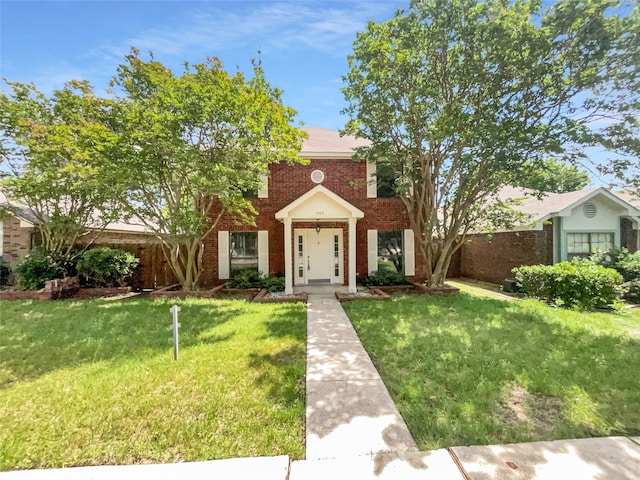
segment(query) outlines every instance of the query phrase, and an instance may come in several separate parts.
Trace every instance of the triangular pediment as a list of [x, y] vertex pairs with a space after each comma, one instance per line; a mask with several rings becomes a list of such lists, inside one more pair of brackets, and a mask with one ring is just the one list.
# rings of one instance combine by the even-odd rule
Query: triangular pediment
[[310, 220], [319, 221], [342, 220], [352, 218], [359, 219], [364, 217], [364, 213], [360, 210], [339, 196], [322, 185], [318, 185], [304, 194], [276, 213], [275, 217], [279, 220], [283, 220], [289, 218], [296, 220]]

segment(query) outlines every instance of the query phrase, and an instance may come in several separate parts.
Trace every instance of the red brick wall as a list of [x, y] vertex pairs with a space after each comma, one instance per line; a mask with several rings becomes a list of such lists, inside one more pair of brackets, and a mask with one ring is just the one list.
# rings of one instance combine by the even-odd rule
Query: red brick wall
[[31, 235], [34, 229], [30, 228], [20, 227], [20, 220], [14, 217], [3, 219], [3, 252], [2, 257], [8, 262], [12, 263], [23, 256], [28, 254], [31, 247]]
[[497, 233], [488, 241], [484, 235], [474, 235], [469, 238], [469, 242], [462, 246], [460, 260], [460, 272], [461, 276], [494, 283], [501, 283], [504, 279], [513, 277], [512, 269], [521, 265], [553, 264], [553, 230], [552, 225], [544, 225], [543, 231], [536, 231]]
[[[324, 171], [325, 179], [321, 184], [364, 212], [364, 218], [358, 221], [356, 227], [356, 271], [360, 279], [367, 274], [368, 265], [367, 254], [367, 230], [401, 230], [410, 228], [404, 205], [399, 198], [366, 199], [366, 165], [347, 159], [333, 159], [329, 160], [311, 160], [308, 165], [297, 165], [291, 166], [284, 164], [272, 165], [269, 183], [269, 198], [252, 200], [259, 214], [256, 220], [256, 226], [238, 225], [233, 217], [224, 216], [219, 223], [216, 230], [231, 231], [246, 231], [269, 230], [270, 271], [284, 272], [284, 225], [275, 218], [275, 213], [317, 185], [310, 180], [311, 171], [318, 169]], [[204, 262], [205, 270], [202, 279], [203, 286], [217, 283], [217, 235], [215, 231], [206, 241]], [[345, 256], [344, 279], [348, 282], [348, 223], [336, 223], [335, 228], [344, 227], [343, 245]], [[423, 277], [423, 260], [416, 254], [416, 277]], [[315, 225], [294, 223], [293, 228], [315, 227]], [[328, 224], [322, 223], [327, 228], [333, 228]]]
[[621, 237], [621, 246], [627, 248], [631, 252], [637, 251], [638, 239], [638, 230], [633, 228], [632, 222], [628, 219], [622, 217], [620, 221]]

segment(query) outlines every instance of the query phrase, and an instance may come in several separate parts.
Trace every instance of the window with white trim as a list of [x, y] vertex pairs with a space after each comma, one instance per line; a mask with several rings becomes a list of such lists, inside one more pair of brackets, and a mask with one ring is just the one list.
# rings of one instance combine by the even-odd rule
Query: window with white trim
[[231, 277], [245, 270], [258, 271], [258, 232], [230, 232], [229, 239], [229, 253], [230, 271]]
[[400, 273], [404, 273], [403, 230], [392, 231], [378, 231], [378, 271], [390, 271]]
[[610, 232], [582, 232], [580, 233], [567, 233], [567, 249], [568, 261], [575, 257], [581, 257], [586, 258], [597, 251], [601, 251], [605, 252], [614, 247], [614, 234]]

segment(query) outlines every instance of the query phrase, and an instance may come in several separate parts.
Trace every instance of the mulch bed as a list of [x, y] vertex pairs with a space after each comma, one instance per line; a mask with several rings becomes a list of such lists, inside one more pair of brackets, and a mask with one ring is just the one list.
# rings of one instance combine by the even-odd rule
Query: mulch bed
[[308, 299], [308, 295], [305, 291], [298, 294], [287, 295], [282, 292], [273, 293], [269, 293], [266, 289], [261, 289], [258, 293], [253, 299], [254, 302], [263, 303], [286, 302], [284, 303], [295, 302], [302, 302], [306, 304]]

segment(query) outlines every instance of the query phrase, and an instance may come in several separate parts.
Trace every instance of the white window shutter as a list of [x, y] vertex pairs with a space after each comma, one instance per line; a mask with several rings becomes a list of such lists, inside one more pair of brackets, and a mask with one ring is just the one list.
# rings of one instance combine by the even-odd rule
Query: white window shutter
[[229, 231], [218, 231], [218, 278], [221, 280], [230, 278], [230, 270], [229, 247]]
[[414, 238], [414, 234], [412, 229], [404, 229], [404, 254], [405, 276], [415, 276], [415, 259]]
[[265, 277], [269, 275], [269, 232], [265, 230], [261, 231], [258, 231], [258, 271]]
[[258, 198], [268, 198], [268, 182], [269, 178], [268, 175], [260, 175], [260, 180], [262, 184], [258, 191]]
[[367, 240], [368, 262], [368, 274], [372, 274], [378, 270], [378, 230], [367, 230]]
[[366, 161], [367, 190], [367, 198], [377, 198], [377, 187], [376, 166], [375, 162]]

